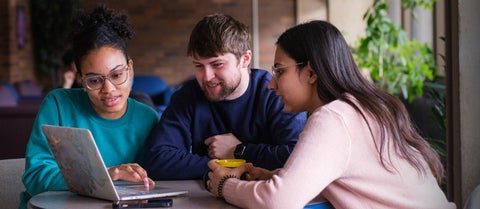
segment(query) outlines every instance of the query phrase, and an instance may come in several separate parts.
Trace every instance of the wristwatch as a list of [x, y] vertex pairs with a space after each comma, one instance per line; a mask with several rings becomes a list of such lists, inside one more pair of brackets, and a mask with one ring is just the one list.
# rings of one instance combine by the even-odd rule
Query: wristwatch
[[234, 152], [234, 157], [237, 159], [243, 159], [246, 147], [246, 144], [245, 144], [241, 143], [243, 144], [238, 144], [235, 149]]

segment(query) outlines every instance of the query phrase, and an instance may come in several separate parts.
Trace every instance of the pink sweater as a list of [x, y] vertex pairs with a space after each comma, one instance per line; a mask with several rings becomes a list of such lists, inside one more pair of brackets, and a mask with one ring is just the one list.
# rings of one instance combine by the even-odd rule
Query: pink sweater
[[[226, 201], [244, 208], [272, 208], [277, 209], [286, 208], [291, 209], [302, 208], [311, 200], [321, 194], [331, 202], [335, 208], [372, 208], [376, 209], [385, 208], [416, 208], [427, 209], [456, 208], [455, 204], [448, 201], [430, 171], [426, 174], [419, 173], [409, 164], [394, 154], [390, 155], [394, 166], [389, 173], [381, 164], [368, 127], [361, 115], [345, 102], [337, 100], [319, 108], [310, 116], [295, 148], [285, 165], [278, 174], [266, 181], [241, 181], [237, 179], [230, 179], [226, 181], [223, 192]], [[379, 137], [378, 127], [374, 125], [373, 133]], [[367, 118], [371, 124], [376, 124], [371, 118]]]

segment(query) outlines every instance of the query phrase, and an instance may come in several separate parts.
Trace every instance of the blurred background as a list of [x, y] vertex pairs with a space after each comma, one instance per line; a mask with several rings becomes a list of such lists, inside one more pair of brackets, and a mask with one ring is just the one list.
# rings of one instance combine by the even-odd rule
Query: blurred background
[[[436, 147], [446, 167], [446, 178], [443, 186], [449, 198], [461, 204], [480, 181], [480, 152], [480, 131], [478, 125], [480, 98], [478, 91], [480, 87], [480, 66], [478, 37], [480, 37], [480, 2], [476, 0], [201, 0], [124, 0], [0, 0], [0, 149], [0, 159], [23, 157], [25, 148], [36, 113], [43, 97], [48, 91], [62, 86], [64, 73], [68, 68], [65, 58], [69, 45], [67, 40], [70, 29], [70, 19], [74, 10], [81, 8], [90, 9], [101, 3], [127, 14], [136, 34], [127, 44], [129, 54], [134, 60], [135, 79], [133, 87], [151, 96], [158, 106], [159, 115], [175, 89], [194, 74], [190, 59], [185, 55], [190, 31], [203, 16], [213, 13], [223, 13], [228, 14], [248, 25], [252, 34], [253, 61], [251, 67], [270, 70], [273, 60], [276, 39], [284, 30], [299, 23], [314, 19], [328, 20], [341, 30], [350, 46], [357, 62], [368, 78], [377, 85], [402, 99], [423, 136]], [[379, 49], [385, 49], [388, 53], [379, 55]]]
[[[298, 23], [312, 19], [321, 19], [330, 21], [342, 30], [349, 43], [353, 44], [359, 37], [364, 36], [366, 24], [362, 17], [374, 1], [370, 0], [355, 1], [351, 0], [334, 1], [320, 0], [210, 0], [205, 1], [183, 0], [174, 1], [162, 0], [111, 1], [80, 0], [0, 0], [0, 18], [2, 55], [8, 55], [1, 58], [0, 81], [8, 81], [12, 83], [27, 80], [37, 81], [44, 91], [61, 85], [62, 57], [68, 47], [67, 38], [72, 11], [78, 8], [92, 8], [101, 2], [112, 8], [125, 12], [137, 33], [127, 44], [129, 52], [135, 62], [135, 74], [151, 74], [161, 77], [169, 85], [174, 86], [180, 84], [186, 79], [193, 75], [190, 61], [186, 56], [186, 49], [190, 32], [196, 23], [205, 15], [218, 12], [231, 15], [249, 26], [253, 36], [254, 61], [252, 67], [267, 69], [272, 65], [275, 40], [284, 30]], [[416, 21], [410, 20], [410, 16], [402, 13], [402, 8], [399, 0], [391, 2], [392, 20], [405, 28], [416, 38], [427, 42], [433, 50], [444, 51], [443, 43], [439, 43], [439, 37], [443, 36], [444, 14], [441, 4], [437, 2], [439, 9], [421, 11]], [[440, 14], [434, 17], [434, 12]]]

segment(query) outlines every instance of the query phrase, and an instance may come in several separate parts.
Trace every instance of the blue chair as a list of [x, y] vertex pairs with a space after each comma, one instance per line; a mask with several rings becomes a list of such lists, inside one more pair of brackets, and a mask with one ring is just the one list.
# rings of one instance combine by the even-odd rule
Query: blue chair
[[334, 209], [334, 208], [332, 204], [328, 202], [322, 202], [318, 203], [311, 203], [305, 206], [304, 209]]
[[159, 77], [154, 75], [135, 75], [133, 81], [132, 90], [142, 92], [150, 96], [154, 104], [157, 108], [157, 112], [162, 113], [166, 107], [170, 102], [170, 98], [174, 91], [174, 89], [167, 85], [167, 83]]
[[21, 100], [33, 100], [37, 99], [42, 100], [44, 96], [43, 91], [42, 93], [42, 88], [36, 81], [30, 80], [22, 80], [24, 81], [19, 81], [14, 83], [13, 85], [16, 90], [17, 90], [18, 94], [18, 99]]
[[0, 85], [0, 106], [5, 107], [16, 106], [18, 102], [19, 96], [17, 91], [16, 90], [13, 85], [7, 82], [1, 82]]

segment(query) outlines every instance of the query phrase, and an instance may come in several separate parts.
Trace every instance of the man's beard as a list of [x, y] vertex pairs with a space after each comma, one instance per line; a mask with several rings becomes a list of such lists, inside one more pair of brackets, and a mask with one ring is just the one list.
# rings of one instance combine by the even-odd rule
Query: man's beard
[[215, 95], [211, 94], [211, 92], [205, 89], [207, 85], [205, 82], [203, 86], [202, 85], [203, 91], [207, 99], [211, 102], [216, 102], [223, 101], [234, 92], [235, 92], [238, 87], [240, 84], [240, 79], [238, 79], [236, 83], [232, 85], [227, 85], [224, 81], [220, 81], [219, 86], [220, 84], [221, 88], [220, 93]]

